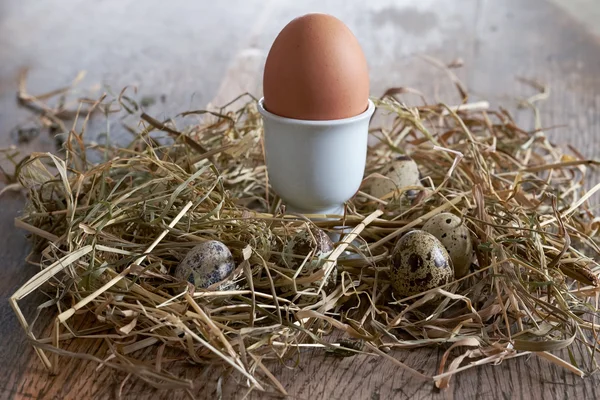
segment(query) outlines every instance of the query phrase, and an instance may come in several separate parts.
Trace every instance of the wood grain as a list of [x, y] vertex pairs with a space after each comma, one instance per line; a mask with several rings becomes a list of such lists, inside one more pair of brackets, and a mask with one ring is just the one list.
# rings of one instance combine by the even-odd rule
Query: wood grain
[[[134, 83], [139, 85], [139, 94], [168, 99], [148, 107], [148, 113], [161, 119], [186, 109], [221, 105], [244, 90], [259, 96], [262, 62], [274, 37], [287, 21], [302, 13], [315, 10], [333, 13], [348, 23], [361, 41], [370, 64], [373, 95], [381, 94], [389, 86], [413, 87], [438, 100], [455, 104], [459, 99], [445, 75], [415, 55], [425, 53], [447, 62], [462, 57], [465, 67], [455, 71], [471, 91], [473, 100], [484, 99], [509, 107], [521, 125], [532, 127], [531, 111], [517, 109], [518, 100], [536, 92], [515, 78], [521, 76], [538, 80], [550, 86], [551, 96], [540, 107], [544, 126], [559, 126], [547, 132], [551, 140], [579, 148], [587, 157], [600, 157], [600, 119], [597, 112], [600, 105], [600, 76], [596, 73], [600, 60], [600, 40], [563, 9], [542, 0], [455, 0], [442, 2], [376, 1], [350, 5], [341, 1], [309, 1], [283, 5], [278, 2], [177, 2], [165, 8], [160, 1], [146, 1], [143, 10], [131, 1], [105, 1], [93, 5], [77, 0], [62, 2], [51, 0], [27, 7], [15, 0], [0, 3], [0, 141], [0, 145], [16, 144], [14, 136], [6, 134], [16, 123], [23, 123], [28, 114], [15, 108], [16, 71], [26, 63], [31, 67], [30, 91], [37, 94], [68, 83], [81, 68], [89, 71], [83, 86], [87, 90], [99, 82], [115, 88]], [[313, 350], [304, 352], [298, 369], [274, 365], [274, 372], [292, 398], [303, 399], [542, 399], [599, 398], [597, 376], [581, 379], [537, 357], [529, 356], [467, 371], [453, 378], [450, 389], [439, 393], [431, 384], [417, 381], [390, 362], [369, 356], [338, 358]], [[12, 228], [12, 221], [24, 203], [20, 195], [10, 194], [1, 196], [0, 269], [0, 337], [0, 398], [84, 399], [141, 398], [171, 399], [186, 398], [185, 392], [157, 391], [133, 378], [122, 384], [125, 376], [87, 361], [62, 358], [57, 376], [51, 378], [38, 362], [6, 300], [36, 270], [23, 261], [29, 250], [24, 235]], [[218, 381], [222, 371], [175, 361], [176, 372], [195, 381], [191, 394], [197, 398], [215, 398], [219, 394]], [[436, 371], [442, 352], [436, 348], [393, 352], [393, 356], [430, 374]], [[108, 352], [102, 340], [72, 340], [66, 347], [104, 358]], [[240, 398], [246, 393], [238, 375], [225, 375], [221, 382], [223, 398]], [[52, 149], [52, 139], [42, 134], [25, 149]], [[22, 302], [27, 315], [32, 316], [41, 299], [39, 295]], [[41, 329], [48, 325], [53, 315], [45, 315], [37, 325]], [[77, 327], [88, 327], [93, 321], [82, 319], [75, 321]], [[265, 394], [252, 393], [249, 398], [265, 398]]]

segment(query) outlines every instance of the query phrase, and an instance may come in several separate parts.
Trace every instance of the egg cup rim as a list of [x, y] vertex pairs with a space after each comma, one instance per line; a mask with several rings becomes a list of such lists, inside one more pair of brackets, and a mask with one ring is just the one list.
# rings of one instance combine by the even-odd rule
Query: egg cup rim
[[365, 111], [358, 115], [346, 118], [329, 120], [306, 120], [283, 117], [269, 112], [264, 106], [264, 96], [258, 102], [258, 112], [264, 117], [281, 123], [288, 124], [312, 126], [327, 126], [351, 124], [371, 117], [375, 110], [375, 106], [372, 100], [368, 98], [368, 106]]

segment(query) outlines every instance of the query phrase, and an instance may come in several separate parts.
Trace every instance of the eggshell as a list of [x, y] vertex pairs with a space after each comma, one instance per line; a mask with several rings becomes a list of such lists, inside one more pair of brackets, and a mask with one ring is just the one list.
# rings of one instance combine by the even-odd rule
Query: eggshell
[[[293, 270], [297, 270], [302, 265], [302, 276], [308, 276], [318, 271], [318, 268], [322, 268], [326, 258], [334, 249], [334, 244], [327, 234], [323, 230], [316, 228], [302, 230], [296, 234], [288, 241], [283, 250], [282, 257], [283, 265]], [[335, 266], [325, 283], [324, 289], [328, 291], [336, 286], [338, 272]], [[314, 287], [320, 285], [320, 280], [307, 285], [303, 284], [297, 286], [297, 290], [306, 290], [309, 286]], [[301, 299], [311, 301], [320, 299], [314, 296], [302, 296]], [[312, 257], [304, 262], [305, 258], [312, 253]], [[290, 291], [292, 287], [286, 287], [286, 291]]]
[[461, 218], [451, 213], [440, 213], [428, 220], [423, 226], [423, 230], [433, 234], [446, 248], [452, 260], [456, 277], [461, 278], [467, 274], [472, 261], [473, 253], [472, 242], [469, 229], [463, 224]]
[[429, 233], [421, 230], [414, 230], [404, 235], [397, 243], [392, 252], [392, 263], [390, 271], [391, 284], [396, 294], [403, 297], [411, 296], [448, 283], [453, 279], [454, 275], [451, 260], [443, 244], [435, 237]]
[[[370, 188], [370, 194], [375, 197], [381, 198], [390, 193], [399, 189], [412, 186], [421, 186], [419, 171], [416, 162], [407, 156], [400, 156], [392, 162], [389, 169], [383, 173], [384, 177], [376, 177], [371, 179]], [[412, 193], [404, 193], [404, 196], [410, 195]]]
[[177, 267], [174, 274], [176, 278], [190, 282], [199, 288], [205, 288], [223, 280], [233, 272], [235, 268], [235, 263], [232, 255], [229, 249], [221, 242], [213, 240], [199, 244], [191, 249]]
[[283, 256], [284, 262], [289, 268], [296, 269], [304, 262], [304, 258], [312, 252], [312, 256], [313, 260], [309, 259], [305, 265], [310, 265], [317, 261], [325, 255], [333, 250], [333, 243], [327, 234], [322, 230], [317, 228], [309, 230], [303, 230], [299, 232], [288, 241], [284, 249]]
[[368, 107], [369, 81], [367, 62], [357, 39], [343, 22], [330, 15], [324, 14], [308, 14], [293, 20], [284, 27], [275, 40], [271, 48], [266, 61], [263, 80], [264, 106], [270, 113], [289, 118], [307, 120], [330, 120], [347, 118], [362, 114]]

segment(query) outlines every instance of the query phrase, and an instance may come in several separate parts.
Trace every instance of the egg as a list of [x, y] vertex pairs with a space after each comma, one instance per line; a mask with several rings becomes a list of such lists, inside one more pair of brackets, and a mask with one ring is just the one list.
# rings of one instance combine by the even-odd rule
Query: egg
[[[322, 267], [326, 258], [334, 249], [334, 245], [331, 239], [323, 230], [316, 228], [302, 230], [293, 236], [287, 243], [284, 248], [282, 255], [283, 264], [287, 267], [295, 271], [301, 266], [305, 259], [310, 253], [313, 256], [304, 263], [302, 270], [302, 275], [307, 276], [316, 272], [318, 268]], [[337, 280], [337, 267], [333, 268], [325, 285], [326, 290], [335, 287]], [[316, 281], [309, 286], [319, 286], [321, 281]], [[299, 290], [305, 289], [307, 285], [300, 285]]]
[[440, 213], [428, 220], [423, 226], [423, 230], [432, 234], [444, 245], [448, 252], [453, 264], [456, 278], [461, 278], [467, 274], [472, 260], [473, 251], [471, 238], [469, 229], [463, 223], [460, 217], [450, 213]]
[[443, 245], [436, 237], [429, 233], [421, 230], [414, 230], [401, 237], [394, 247], [392, 254], [392, 264], [390, 270], [390, 275], [392, 287], [397, 295], [405, 297], [414, 295], [448, 283], [453, 279], [454, 275], [452, 264], [448, 253]]
[[[373, 197], [381, 198], [390, 193], [399, 189], [412, 186], [417, 186], [422, 187], [420, 180], [420, 176], [417, 164], [413, 159], [407, 156], [399, 156], [393, 161], [388, 169], [383, 173], [384, 177], [376, 177], [371, 179], [370, 189], [370, 193]], [[410, 190], [401, 194], [401, 199], [409, 200], [416, 195], [414, 190]]]
[[305, 257], [314, 250], [313, 259], [306, 261], [308, 265], [313, 264], [325, 255], [332, 251], [334, 247], [333, 243], [328, 235], [322, 230], [317, 228], [302, 230], [292, 237], [285, 246], [283, 253], [283, 259], [285, 264], [292, 269], [297, 269], [302, 263]]
[[206, 288], [227, 278], [235, 269], [235, 264], [232, 254], [225, 244], [219, 241], [211, 240], [200, 244], [192, 248], [176, 268], [174, 275], [178, 279], [187, 281], [199, 288]]
[[314, 13], [297, 18], [286, 25], [276, 38], [268, 54], [265, 65], [263, 80], [264, 106], [267, 111], [282, 117], [305, 120], [331, 120], [349, 118], [363, 113], [368, 108], [369, 80], [367, 63], [359, 42], [347, 26], [338, 19], [330, 15]]

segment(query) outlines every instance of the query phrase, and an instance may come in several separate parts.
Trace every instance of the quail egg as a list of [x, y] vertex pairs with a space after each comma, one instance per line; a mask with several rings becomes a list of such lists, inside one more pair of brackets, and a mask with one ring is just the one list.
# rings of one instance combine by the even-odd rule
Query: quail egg
[[[316, 228], [308, 230], [303, 230], [299, 232], [288, 241], [284, 249], [283, 256], [284, 263], [290, 268], [295, 269], [299, 267], [310, 252], [314, 249], [313, 260], [320, 258], [333, 250], [333, 243], [327, 234], [323, 230]], [[311, 260], [307, 260], [307, 264], [311, 264]]]
[[[381, 198], [390, 193], [399, 189], [412, 186], [422, 186], [420, 182], [420, 177], [418, 167], [414, 160], [407, 156], [399, 156], [391, 163], [391, 167], [383, 174], [386, 177], [378, 177], [371, 180], [370, 193], [373, 197]], [[408, 198], [416, 196], [413, 190], [410, 190], [402, 194], [402, 197]]]
[[442, 213], [436, 215], [427, 221], [423, 226], [423, 230], [430, 233], [438, 239], [445, 247], [452, 261], [456, 278], [461, 278], [467, 274], [471, 263], [473, 251], [471, 238], [469, 230], [463, 223], [460, 217], [450, 213]]
[[235, 264], [232, 254], [225, 244], [219, 241], [211, 240], [200, 244], [192, 248], [176, 268], [174, 274], [176, 278], [190, 282], [199, 288], [206, 288], [227, 278], [235, 269]]
[[[302, 275], [310, 275], [316, 272], [318, 268], [322, 268], [325, 258], [334, 250], [334, 245], [331, 239], [323, 230], [316, 228], [301, 230], [287, 242], [282, 255], [282, 259], [285, 266], [293, 270], [297, 270], [302, 264], [307, 256], [312, 253], [312, 257], [305, 262], [302, 269]], [[334, 267], [326, 282], [326, 288], [333, 287], [337, 284], [337, 267]], [[320, 281], [317, 281], [310, 286], [320, 285]]]
[[427, 232], [420, 230], [414, 230], [404, 235], [395, 246], [392, 253], [392, 264], [390, 270], [391, 283], [395, 293], [404, 297], [411, 296], [448, 283], [453, 279], [454, 273], [449, 255], [442, 243], [434, 236]]

